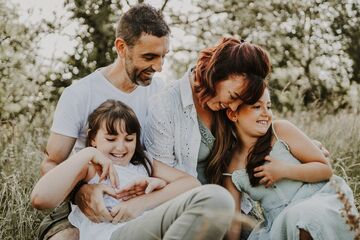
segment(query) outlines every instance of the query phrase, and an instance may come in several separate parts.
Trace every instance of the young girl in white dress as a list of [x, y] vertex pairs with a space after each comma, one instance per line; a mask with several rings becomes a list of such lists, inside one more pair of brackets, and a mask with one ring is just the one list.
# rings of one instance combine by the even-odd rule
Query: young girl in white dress
[[263, 95], [253, 104], [243, 104], [235, 111], [227, 110], [227, 117], [232, 123], [238, 139], [238, 143], [229, 165], [224, 181], [226, 186], [236, 199], [241, 198], [242, 191], [248, 194], [256, 201], [260, 201], [265, 220], [254, 229], [248, 239], [274, 239], [279, 240], [302, 239], [345, 239], [354, 239], [354, 232], [351, 232], [340, 212], [344, 206], [338, 198], [335, 186], [328, 180], [332, 178], [346, 196], [352, 205], [353, 214], [358, 214], [355, 206], [352, 192], [343, 179], [337, 176], [332, 176], [332, 169], [328, 161], [317, 146], [302, 132], [296, 126], [285, 120], [272, 121], [271, 101], [268, 88], [266, 86]]
[[[64, 200], [79, 181], [85, 181], [91, 184], [101, 183], [111, 185], [113, 190], [104, 195], [104, 201], [107, 208], [113, 217], [112, 223], [107, 222], [95, 223], [88, 219], [77, 206], [73, 205], [68, 219], [80, 231], [80, 240], [91, 239], [158, 239], [194, 237], [201, 231], [201, 224], [219, 224], [220, 228], [212, 228], [203, 236], [212, 239], [221, 239], [230, 223], [231, 218], [224, 218], [220, 221], [209, 219], [201, 209], [208, 210], [218, 207], [223, 209], [231, 215], [233, 208], [232, 202], [227, 202], [215, 196], [215, 192], [226, 194], [226, 190], [216, 186], [208, 188], [196, 187], [200, 185], [196, 179], [187, 174], [154, 160], [147, 156], [140, 141], [140, 125], [133, 111], [123, 103], [113, 100], [108, 100], [96, 108], [89, 117], [87, 147], [81, 150], [43, 176], [34, 187], [31, 197], [33, 206], [39, 209], [52, 208], [57, 206]], [[157, 207], [156, 206], [172, 198], [172, 200]], [[181, 195], [191, 188], [196, 188]], [[144, 209], [150, 203], [150, 207]]]

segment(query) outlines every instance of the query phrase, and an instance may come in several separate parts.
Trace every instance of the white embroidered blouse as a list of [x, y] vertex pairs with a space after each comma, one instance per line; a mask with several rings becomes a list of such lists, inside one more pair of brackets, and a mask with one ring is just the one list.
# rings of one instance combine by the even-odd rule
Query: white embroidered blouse
[[144, 143], [147, 151], [154, 159], [158, 160], [178, 169], [182, 170], [197, 178], [197, 172], [196, 170], [198, 154], [201, 140], [196, 111], [192, 96], [192, 92], [189, 78], [190, 72], [189, 69], [182, 79], [172, 82], [167, 88], [163, 89], [160, 93], [153, 96], [150, 100], [148, 116], [144, 130]]

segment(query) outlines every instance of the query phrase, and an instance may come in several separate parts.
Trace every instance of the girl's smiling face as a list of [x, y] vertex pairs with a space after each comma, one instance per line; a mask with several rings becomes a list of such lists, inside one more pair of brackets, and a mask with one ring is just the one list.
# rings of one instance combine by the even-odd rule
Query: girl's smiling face
[[125, 129], [125, 122], [121, 119], [120, 125], [117, 129], [117, 135], [111, 134], [107, 132], [105, 124], [103, 123], [100, 128], [99, 128], [95, 137], [91, 142], [91, 146], [95, 147], [111, 160], [115, 164], [121, 165], [125, 166], [128, 165], [133, 156], [135, 152], [136, 146], [136, 137], [137, 139], [136, 133], [128, 134]]
[[266, 87], [262, 96], [256, 103], [252, 105], [242, 104], [236, 112], [228, 110], [228, 115], [229, 119], [235, 123], [237, 131], [240, 135], [245, 134], [251, 137], [259, 137], [265, 135], [265, 134], [271, 125], [273, 115], [271, 109], [271, 104], [269, 91]]

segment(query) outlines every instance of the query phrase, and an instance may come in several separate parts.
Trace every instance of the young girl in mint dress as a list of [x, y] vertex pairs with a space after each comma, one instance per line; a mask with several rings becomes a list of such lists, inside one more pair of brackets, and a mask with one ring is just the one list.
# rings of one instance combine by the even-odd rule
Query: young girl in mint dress
[[269, 91], [264, 85], [264, 91], [262, 97], [253, 104], [242, 104], [236, 111], [226, 110], [227, 117], [232, 122], [239, 142], [228, 165], [227, 172], [223, 174], [226, 187], [233, 195], [235, 199], [239, 199], [244, 192], [250, 195], [255, 201], [259, 201], [264, 213], [264, 221], [253, 230], [248, 239], [272, 239], [276, 240], [311, 239], [337, 240], [342, 239], [346, 240], [354, 238], [354, 232], [350, 231], [340, 212], [344, 206], [338, 198], [334, 184], [338, 186], [351, 203], [354, 214], [358, 214], [354, 202], [352, 191], [342, 178], [332, 175], [332, 169], [328, 161], [324, 156], [319, 148], [315, 146], [307, 136], [291, 123], [284, 120], [272, 121], [272, 115]]

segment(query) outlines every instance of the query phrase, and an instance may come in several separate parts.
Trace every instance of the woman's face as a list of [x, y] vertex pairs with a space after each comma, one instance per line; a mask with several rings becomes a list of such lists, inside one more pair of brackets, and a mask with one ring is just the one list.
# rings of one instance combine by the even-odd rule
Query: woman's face
[[208, 99], [206, 103], [208, 107], [213, 111], [218, 111], [223, 109], [230, 108], [234, 112], [242, 102], [239, 97], [241, 94], [242, 88], [244, 87], [246, 79], [243, 75], [232, 75], [232, 76], [215, 84], [215, 96]]
[[259, 137], [265, 135], [267, 131], [271, 125], [272, 121], [271, 101], [270, 100], [269, 90], [265, 89], [262, 96], [255, 104], [251, 105], [244, 105], [246, 104], [241, 105], [238, 111], [231, 113], [228, 109], [228, 116], [231, 120], [235, 122], [236, 127], [239, 134], [245, 134], [252, 137]]

